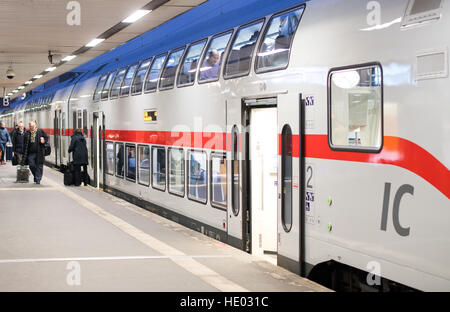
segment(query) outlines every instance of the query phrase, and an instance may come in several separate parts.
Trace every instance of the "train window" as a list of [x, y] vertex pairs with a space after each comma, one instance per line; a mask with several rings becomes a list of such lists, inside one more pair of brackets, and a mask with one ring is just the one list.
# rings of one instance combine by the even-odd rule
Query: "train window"
[[93, 98], [94, 102], [96, 102], [100, 100], [101, 96], [101, 92], [103, 88], [105, 83], [108, 76], [106, 73], [105, 75], [101, 76], [98, 81], [97, 84], [94, 94]]
[[382, 104], [383, 100], [382, 73], [381, 65], [377, 64], [361, 66], [350, 68], [331, 70], [328, 81], [329, 95], [329, 144], [332, 149], [357, 150], [377, 152], [381, 150], [383, 134], [382, 123], [383, 109]]
[[106, 173], [110, 175], [113, 175], [114, 173], [114, 144], [111, 142], [106, 142]]
[[189, 153], [189, 159], [188, 182], [189, 182], [188, 189], [188, 198], [206, 204], [207, 200], [207, 157], [206, 152], [200, 151], [195, 151], [191, 150]]
[[152, 146], [152, 159], [153, 157], [152, 166], [152, 187], [160, 190], [165, 191], [166, 187], [166, 165], [165, 152], [166, 152], [164, 147], [156, 147]]
[[232, 191], [232, 208], [234, 216], [238, 216], [240, 208], [240, 196], [239, 187], [240, 181], [239, 183], [240, 178], [239, 163], [239, 132], [237, 126], [235, 125], [232, 131], [232, 164], [231, 168], [232, 186], [231, 193]]
[[264, 39], [260, 45], [256, 60], [256, 72], [262, 72], [286, 68], [289, 62], [290, 51], [293, 39], [304, 10], [304, 6], [292, 10], [275, 15], [274, 15], [269, 22], [265, 32]]
[[162, 55], [155, 57], [152, 64], [148, 74], [147, 77], [145, 87], [145, 92], [151, 92], [156, 91], [157, 86], [159, 77], [159, 74], [166, 58], [167, 54], [162, 54]]
[[161, 90], [173, 88], [175, 80], [176, 74], [177, 69], [184, 52], [184, 47], [171, 52], [169, 56], [164, 69], [162, 73], [161, 78], [159, 82], [159, 87]]
[[220, 208], [227, 208], [227, 166], [226, 159], [225, 155], [220, 155], [212, 154], [211, 159], [211, 204]]
[[115, 74], [116, 72], [114, 71], [109, 74], [107, 79], [104, 85], [101, 95], [101, 100], [107, 100], [109, 95], [110, 88]]
[[285, 231], [288, 232], [292, 229], [292, 200], [293, 202], [292, 189], [293, 186], [292, 181], [292, 175], [293, 171], [292, 164], [292, 133], [291, 129], [289, 125], [285, 125], [283, 128], [281, 137], [282, 143], [281, 149], [282, 155], [282, 180], [281, 191], [282, 195], [281, 202], [281, 206], [282, 224]]
[[231, 50], [228, 56], [225, 67], [224, 78], [226, 78], [249, 75], [250, 70], [251, 62], [254, 49], [264, 22], [264, 20], [261, 20], [250, 25], [241, 27], [238, 31], [234, 39]]
[[124, 78], [120, 91], [120, 96], [122, 97], [129, 96], [130, 90], [130, 86], [137, 68], [138, 67], [138, 63], [134, 64], [129, 67], [127, 72]]
[[[121, 177], [125, 176], [124, 175], [124, 158], [125, 154], [124, 145], [123, 143], [115, 143], [115, 152], [116, 158], [115, 165], [116, 163], [115, 169], [116, 167], [116, 176]], [[93, 142], [93, 140], [90, 141]]]
[[86, 137], [87, 135], [87, 126], [88, 122], [87, 111], [85, 108], [83, 111], [83, 133]]
[[126, 178], [129, 180], [135, 181], [136, 179], [136, 149], [135, 145], [131, 145], [127, 144], [126, 147]]
[[206, 82], [215, 81], [219, 79], [219, 71], [224, 53], [227, 47], [231, 37], [232, 31], [223, 34], [217, 35], [211, 40], [205, 53], [202, 59], [201, 65], [199, 71], [199, 81]]
[[169, 148], [169, 157], [168, 155], [169, 163], [169, 193], [184, 197], [185, 191], [185, 156], [183, 148]]
[[139, 184], [146, 185], [144, 186], [149, 186], [150, 182], [150, 151], [149, 146], [143, 145], [139, 145], [138, 148], [138, 162], [139, 181], [138, 179]]
[[126, 72], [127, 70], [127, 68], [123, 68], [121, 69], [120, 69], [115, 77], [115, 78], [110, 91], [110, 99], [113, 99], [118, 97], [119, 96], [120, 88]]
[[194, 83], [200, 57], [203, 51], [204, 47], [206, 43], [206, 39], [199, 42], [191, 44], [186, 53], [184, 57], [182, 68], [180, 69], [178, 77], [178, 86], [182, 86], [193, 85]]
[[133, 80], [133, 82], [131, 88], [131, 92], [133, 95], [140, 94], [142, 93], [143, 85], [144, 79], [145, 81], [145, 76], [150, 65], [152, 59], [150, 58], [151, 59], [144, 60], [140, 65]]

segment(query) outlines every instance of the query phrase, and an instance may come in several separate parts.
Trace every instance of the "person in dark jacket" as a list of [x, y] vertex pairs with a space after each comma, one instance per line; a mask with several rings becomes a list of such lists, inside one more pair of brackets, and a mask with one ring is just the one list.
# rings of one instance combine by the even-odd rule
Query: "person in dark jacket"
[[25, 144], [24, 139], [25, 141], [25, 136], [26, 130], [25, 132], [24, 126], [22, 122], [20, 122], [17, 127], [12, 133], [11, 138], [13, 146], [13, 152], [17, 159], [18, 163], [22, 163], [23, 156], [25, 151]]
[[[74, 167], [74, 182], [75, 186], [81, 185], [81, 182], [84, 182], [84, 185], [88, 185], [88, 175], [87, 171], [88, 159], [88, 153], [86, 145], [86, 141], [84, 137], [81, 129], [76, 129], [75, 134], [71, 137], [71, 141], [68, 152], [73, 152], [72, 156]], [[81, 174], [81, 167], [83, 167], [83, 174]]]
[[0, 122], [0, 145], [1, 155], [0, 164], [3, 165], [7, 163], [5, 161], [6, 145], [8, 142], [11, 142], [11, 138], [9, 133], [6, 127], [5, 126], [5, 122], [1, 121], [3, 122]]
[[28, 164], [31, 171], [34, 177], [34, 182], [39, 185], [43, 175], [43, 166], [45, 159], [45, 144], [48, 143], [48, 137], [46, 133], [42, 130], [38, 129], [35, 122], [29, 122], [29, 130], [25, 133], [24, 142], [24, 154], [21, 165]]

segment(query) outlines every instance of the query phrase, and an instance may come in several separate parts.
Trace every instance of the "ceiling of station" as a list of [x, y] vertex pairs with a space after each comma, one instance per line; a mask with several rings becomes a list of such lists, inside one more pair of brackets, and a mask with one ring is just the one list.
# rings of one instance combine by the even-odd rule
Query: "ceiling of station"
[[[147, 5], [151, 0], [80, 0], [76, 1], [62, 0], [1, 0], [0, 8], [0, 97], [3, 97], [4, 87], [7, 94], [46, 69], [52, 66], [48, 59], [48, 51], [65, 57], [84, 46], [90, 41], [125, 19], [131, 14]], [[12, 97], [19, 95], [94, 58], [111, 50], [124, 43], [199, 5], [208, 0], [169, 0], [149, 14], [115, 34], [97, 46], [92, 48], [71, 61], [61, 65]], [[67, 18], [72, 16], [75, 11], [72, 2], [79, 3], [80, 25], [69, 25]], [[10, 65], [15, 73], [14, 79], [7, 79], [6, 73]]]

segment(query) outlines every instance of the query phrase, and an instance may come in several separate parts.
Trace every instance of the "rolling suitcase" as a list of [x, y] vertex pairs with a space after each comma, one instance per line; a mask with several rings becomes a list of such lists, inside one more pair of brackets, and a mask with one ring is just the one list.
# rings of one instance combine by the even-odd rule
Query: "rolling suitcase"
[[69, 168], [66, 168], [65, 172], [64, 170], [64, 185], [69, 186], [74, 184], [74, 178], [73, 174]]
[[12, 144], [7, 144], [6, 147], [6, 161], [11, 161], [13, 157], [13, 149]]
[[19, 183], [29, 183], [29, 178], [30, 172], [28, 166], [24, 166], [18, 165], [17, 168], [17, 178], [16, 182]]

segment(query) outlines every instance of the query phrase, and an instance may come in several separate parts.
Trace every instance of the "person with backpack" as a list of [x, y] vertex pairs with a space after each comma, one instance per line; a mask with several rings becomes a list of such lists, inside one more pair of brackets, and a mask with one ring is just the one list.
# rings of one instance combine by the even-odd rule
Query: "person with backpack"
[[[85, 185], [89, 185], [87, 169], [88, 161], [88, 153], [86, 145], [86, 141], [83, 135], [82, 129], [76, 129], [74, 134], [71, 138], [71, 141], [68, 152], [73, 153], [72, 156], [73, 161], [72, 162], [74, 170], [73, 174], [74, 186], [80, 186], [82, 181]], [[81, 167], [83, 167], [83, 173], [81, 173]]]
[[24, 142], [24, 154], [21, 165], [28, 164], [31, 171], [34, 177], [34, 182], [39, 185], [43, 175], [43, 165], [45, 161], [46, 151], [46, 144], [48, 144], [48, 135], [42, 130], [37, 128], [36, 123], [33, 121], [29, 123], [29, 130], [25, 133]]
[[22, 122], [20, 122], [17, 128], [13, 130], [11, 137], [13, 146], [13, 152], [16, 158], [18, 163], [22, 163], [25, 147], [25, 141], [24, 143], [26, 131]]
[[1, 165], [5, 165], [6, 164], [5, 160], [6, 148], [6, 144], [9, 142], [11, 142], [11, 138], [9, 133], [6, 127], [5, 126], [5, 122], [1, 121], [3, 122], [0, 122], [0, 144], [1, 156], [0, 163]]

